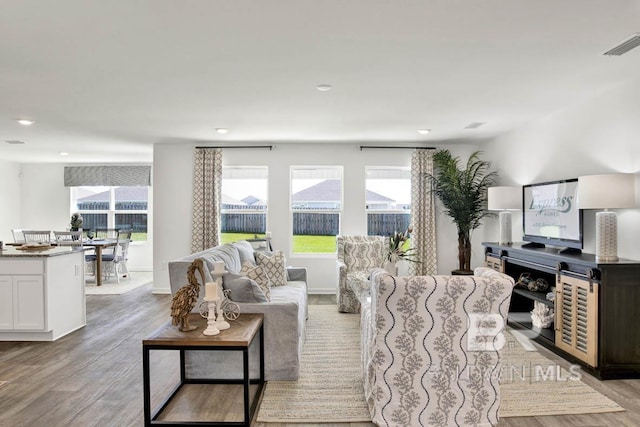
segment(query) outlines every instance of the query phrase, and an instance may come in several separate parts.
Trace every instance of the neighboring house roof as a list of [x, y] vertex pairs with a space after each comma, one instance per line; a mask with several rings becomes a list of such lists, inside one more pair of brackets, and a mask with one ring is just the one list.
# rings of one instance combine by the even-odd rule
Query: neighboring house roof
[[387, 197], [375, 192], [368, 190], [366, 190], [365, 194], [365, 198], [366, 202], [386, 202], [391, 203], [395, 202], [395, 200]]
[[[148, 201], [148, 187], [117, 187], [115, 190], [115, 197], [117, 201]], [[78, 199], [78, 203], [96, 201], [100, 202], [109, 200], [109, 190], [97, 193]]]
[[[341, 182], [337, 179], [326, 179], [324, 181], [295, 193], [292, 196], [293, 202], [308, 202], [331, 201], [336, 201], [340, 200], [341, 189]], [[366, 202], [396, 202], [394, 200], [375, 192], [366, 189]]]
[[293, 202], [307, 202], [311, 201], [315, 202], [320, 201], [337, 201], [341, 199], [341, 193], [342, 189], [340, 180], [334, 179], [327, 179], [317, 184], [297, 192], [292, 195]]
[[222, 195], [221, 193], [221, 204], [226, 205], [248, 205], [245, 202], [234, 198], [223, 193]]
[[242, 199], [242, 201], [251, 206], [266, 206], [266, 202], [252, 195], [249, 195]]

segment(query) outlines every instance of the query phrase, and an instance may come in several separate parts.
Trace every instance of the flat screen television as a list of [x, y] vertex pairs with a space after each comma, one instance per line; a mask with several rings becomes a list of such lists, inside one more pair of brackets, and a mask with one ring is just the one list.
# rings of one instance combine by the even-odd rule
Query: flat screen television
[[583, 215], [577, 204], [578, 179], [568, 179], [527, 185], [523, 186], [523, 240], [530, 242], [529, 247], [543, 247], [549, 245], [567, 248], [566, 252], [580, 252], [583, 246]]

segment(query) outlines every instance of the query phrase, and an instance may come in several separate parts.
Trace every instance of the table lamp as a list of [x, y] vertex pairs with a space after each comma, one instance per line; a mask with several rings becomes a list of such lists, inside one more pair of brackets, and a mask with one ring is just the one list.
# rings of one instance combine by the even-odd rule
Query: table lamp
[[500, 235], [499, 244], [504, 245], [512, 245], [512, 230], [511, 211], [517, 210], [521, 209], [522, 199], [522, 188], [514, 186], [498, 186], [488, 188], [488, 210], [493, 210], [500, 211], [499, 215]]
[[607, 209], [629, 208], [635, 207], [635, 174], [607, 174], [603, 175], [595, 175], [578, 177], [578, 209], [604, 209], [604, 211], [596, 213], [596, 261], [617, 261], [617, 216], [615, 212], [608, 211]]

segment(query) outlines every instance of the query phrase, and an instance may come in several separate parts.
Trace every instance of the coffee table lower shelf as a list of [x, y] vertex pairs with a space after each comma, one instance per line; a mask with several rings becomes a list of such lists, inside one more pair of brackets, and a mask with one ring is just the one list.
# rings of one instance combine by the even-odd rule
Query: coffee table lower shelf
[[[212, 337], [203, 336], [201, 332], [206, 325], [195, 316], [191, 319], [191, 323], [199, 326], [198, 330], [186, 333], [178, 331], [170, 325], [165, 325], [149, 338], [143, 341], [143, 377], [145, 426], [163, 425], [178, 426], [250, 426], [255, 414], [265, 385], [264, 376], [264, 357], [263, 314], [244, 314], [232, 323], [230, 329]], [[185, 366], [185, 352], [189, 350], [241, 352], [243, 360], [243, 378], [237, 379], [187, 378]], [[179, 352], [180, 380], [159, 405], [152, 411], [151, 407], [150, 374], [150, 353], [154, 350], [174, 350]], [[257, 336], [259, 340], [259, 378], [250, 379], [249, 349]], [[242, 410], [234, 411], [229, 409], [229, 401], [243, 401]], [[224, 419], [214, 419], [225, 413]]]

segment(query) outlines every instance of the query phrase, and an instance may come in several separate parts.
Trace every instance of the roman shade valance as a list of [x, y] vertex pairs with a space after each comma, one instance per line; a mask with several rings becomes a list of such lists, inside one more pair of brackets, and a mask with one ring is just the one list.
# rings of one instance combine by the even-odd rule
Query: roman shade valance
[[64, 168], [64, 185], [68, 187], [77, 186], [151, 186], [151, 166], [70, 166]]

